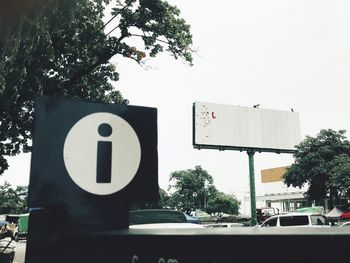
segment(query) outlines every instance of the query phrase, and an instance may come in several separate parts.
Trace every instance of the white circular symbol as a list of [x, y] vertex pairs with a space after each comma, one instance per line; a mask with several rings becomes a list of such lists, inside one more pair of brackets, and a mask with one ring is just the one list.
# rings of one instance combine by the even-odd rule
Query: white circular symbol
[[[116, 115], [109, 113], [93, 113], [79, 120], [70, 130], [65, 140], [63, 154], [65, 166], [70, 177], [81, 188], [88, 192], [99, 195], [106, 195], [114, 193], [122, 189], [129, 184], [136, 174], [141, 160], [141, 149], [138, 137], [134, 130], [128, 122]], [[97, 176], [103, 176], [102, 180]]]

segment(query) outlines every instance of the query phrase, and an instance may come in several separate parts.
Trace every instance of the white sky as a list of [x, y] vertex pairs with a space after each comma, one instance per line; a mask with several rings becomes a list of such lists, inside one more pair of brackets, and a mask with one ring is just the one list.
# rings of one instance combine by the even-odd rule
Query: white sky
[[[145, 70], [132, 61], [118, 58], [113, 59], [120, 74], [120, 80], [116, 84], [116, 89], [120, 90], [132, 105], [148, 106], [158, 108], [158, 123], [159, 183], [162, 188], [167, 189], [170, 173], [177, 170], [192, 169], [199, 164], [213, 176], [216, 187], [221, 191], [239, 194], [249, 190], [248, 175], [248, 155], [244, 152], [205, 150], [195, 150], [192, 146], [192, 102], [199, 101], [246, 106], [250, 107], [259, 103], [263, 109], [288, 110], [293, 107], [300, 115], [302, 138], [306, 135], [316, 136], [321, 129], [350, 129], [349, 87], [350, 79], [350, 1], [344, 0], [282, 0], [248, 0], [244, 1], [228, 0], [207, 1], [169, 0], [181, 9], [183, 18], [191, 25], [194, 43], [198, 51], [194, 58], [194, 67], [189, 67], [165, 54], [147, 63], [153, 69]], [[260, 182], [260, 170], [270, 168], [289, 165], [293, 162], [292, 156], [287, 154], [255, 153], [256, 194], [264, 192], [264, 187]], [[0, 182], [6, 180], [15, 185], [27, 185], [29, 180], [30, 155], [26, 154], [10, 159], [10, 168], [2, 177]]]

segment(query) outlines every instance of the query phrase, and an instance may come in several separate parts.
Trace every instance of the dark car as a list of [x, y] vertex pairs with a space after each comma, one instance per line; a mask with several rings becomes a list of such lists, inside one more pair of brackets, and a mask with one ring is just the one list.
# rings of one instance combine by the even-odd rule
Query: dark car
[[129, 212], [129, 219], [130, 225], [146, 224], [161, 223], [187, 223], [187, 219], [183, 213], [175, 210], [161, 209], [147, 209], [143, 210], [133, 210]]
[[183, 228], [204, 228], [201, 225], [188, 222], [186, 217], [184, 213], [179, 211], [174, 210], [162, 209], [147, 209], [143, 210], [133, 210], [129, 212], [129, 220], [130, 228], [135, 229], [153, 229], [158, 228], [156, 229]]

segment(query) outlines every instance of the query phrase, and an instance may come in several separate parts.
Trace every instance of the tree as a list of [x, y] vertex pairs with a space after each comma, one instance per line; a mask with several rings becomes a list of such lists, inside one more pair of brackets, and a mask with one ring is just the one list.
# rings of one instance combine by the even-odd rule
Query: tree
[[[8, 16], [1, 16], [0, 21], [7, 22], [9, 26], [1, 24], [0, 31], [1, 35], [0, 48], [0, 175], [9, 167], [5, 156], [12, 156], [22, 152], [27, 152], [31, 150], [31, 141], [33, 125], [34, 97], [39, 95], [72, 97], [97, 101], [115, 103], [128, 103], [112, 85], [112, 81], [117, 81], [119, 77], [115, 67], [108, 61], [114, 56], [124, 57], [142, 64], [146, 57], [155, 57], [159, 52], [168, 51], [174, 58], [179, 58], [188, 63], [192, 63], [191, 49], [192, 39], [190, 32], [190, 26], [181, 18], [179, 9], [162, 0], [139, 0], [117, 1], [112, 11], [114, 27], [113, 34], [109, 32], [104, 32], [105, 24], [102, 20], [105, 14], [106, 5], [111, 3], [111, 0], [33, 0], [21, 10], [17, 19], [12, 19]], [[7, 10], [5, 5], [11, 3], [7, 1], [0, 3], [0, 10]], [[20, 4], [24, 1], [12, 1]], [[15, 6], [11, 9], [16, 10], [16, 4], [11, 4]], [[17, 6], [19, 11], [23, 6]]]
[[143, 201], [137, 202], [131, 205], [131, 210], [144, 209], [163, 209], [167, 208], [169, 199], [169, 196], [165, 190], [160, 188], [159, 191], [159, 199], [160, 200], [151, 202], [147, 201]]
[[338, 188], [342, 179], [340, 178], [349, 177], [346, 169], [341, 166], [345, 163], [349, 161], [350, 153], [350, 143], [346, 138], [344, 130], [335, 131], [330, 129], [324, 129], [319, 132], [316, 138], [308, 136], [298, 145], [296, 147], [297, 151], [294, 155], [295, 161], [284, 175], [284, 182], [287, 186], [302, 187], [306, 184], [309, 186], [305, 196], [310, 200], [315, 200], [319, 205], [327, 198], [334, 200], [338, 198], [341, 193], [345, 191], [344, 189]]
[[339, 196], [349, 199], [350, 199], [350, 156], [345, 154], [341, 154], [343, 155], [336, 156], [334, 162], [334, 166], [331, 177], [331, 186], [335, 189], [337, 189]]
[[4, 183], [5, 184], [0, 186], [0, 213], [3, 214], [16, 214], [25, 213], [26, 211], [26, 202], [27, 194], [24, 188], [19, 186], [15, 187], [17, 188], [12, 188], [10, 184], [6, 182]]
[[200, 166], [195, 166], [195, 169], [182, 170], [173, 172], [170, 176], [170, 183], [169, 190], [171, 193], [169, 204], [172, 207], [184, 212], [189, 213], [196, 209], [203, 209], [205, 205], [206, 198], [210, 195], [216, 195], [217, 190], [213, 184], [213, 179], [211, 175], [205, 170]]
[[237, 215], [239, 211], [240, 203], [234, 196], [230, 195], [220, 192], [218, 192], [215, 196], [210, 198], [207, 205], [206, 212], [210, 214], [215, 213], [219, 215], [223, 213], [232, 214]]

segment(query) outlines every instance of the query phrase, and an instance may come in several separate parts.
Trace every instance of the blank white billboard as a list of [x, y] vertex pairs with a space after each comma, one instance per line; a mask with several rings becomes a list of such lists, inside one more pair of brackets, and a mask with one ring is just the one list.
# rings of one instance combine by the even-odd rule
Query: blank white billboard
[[193, 144], [195, 148], [230, 149], [244, 150], [253, 149], [260, 151], [279, 152], [295, 152], [295, 145], [300, 144], [301, 138], [299, 115], [297, 112], [265, 109], [226, 105], [201, 102], [194, 102], [193, 125]]

